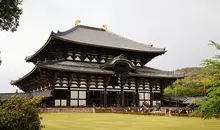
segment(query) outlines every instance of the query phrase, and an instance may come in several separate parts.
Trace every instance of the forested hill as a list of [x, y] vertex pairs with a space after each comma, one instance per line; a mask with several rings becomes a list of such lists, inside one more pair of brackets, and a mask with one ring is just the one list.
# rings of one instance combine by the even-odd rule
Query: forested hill
[[206, 81], [206, 77], [204, 76], [203, 71], [201, 67], [186, 67], [188, 68], [184, 68], [176, 70], [175, 72], [181, 73], [185, 73], [185, 78], [178, 80], [171, 85], [167, 88], [164, 90], [164, 94], [170, 96], [189, 96], [193, 97], [198, 96], [204, 96], [206, 92], [204, 91], [206, 91], [204, 87], [204, 81]]
[[199, 67], [186, 67], [188, 68], [184, 68], [175, 70], [175, 72], [185, 73], [187, 76], [188, 73], [195, 72], [201, 72], [201, 69], [203, 68]]

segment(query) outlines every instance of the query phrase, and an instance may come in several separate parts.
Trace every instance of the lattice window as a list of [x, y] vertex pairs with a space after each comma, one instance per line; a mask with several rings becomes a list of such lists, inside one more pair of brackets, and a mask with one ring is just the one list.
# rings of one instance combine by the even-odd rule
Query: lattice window
[[148, 99], [146, 100], [150, 100], [150, 93], [145, 93], [145, 100]]
[[79, 106], [86, 106], [86, 100], [79, 100]]
[[78, 99], [78, 91], [71, 91], [71, 93], [70, 97], [76, 99]]
[[139, 98], [140, 100], [144, 100], [145, 96], [144, 98], [144, 93], [139, 93]]
[[79, 91], [79, 99], [86, 99], [86, 91]]
[[67, 100], [63, 99], [61, 101], [61, 106], [67, 106]]
[[70, 106], [78, 106], [78, 100], [70, 100]]
[[55, 104], [56, 108], [57, 106], [61, 106], [61, 104], [60, 99], [56, 99], [55, 102]]

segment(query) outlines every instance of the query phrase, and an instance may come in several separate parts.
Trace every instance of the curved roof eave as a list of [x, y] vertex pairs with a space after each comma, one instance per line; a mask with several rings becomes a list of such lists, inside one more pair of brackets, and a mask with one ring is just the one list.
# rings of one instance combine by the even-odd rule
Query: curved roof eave
[[38, 68], [37, 64], [32, 70], [21, 78], [17, 79], [19, 80], [14, 80], [13, 82], [13, 80], [9, 83], [12, 85], [16, 85], [16, 84], [30, 75], [35, 72], [36, 68], [37, 70]]
[[[41, 68], [53, 70], [65, 71], [76, 72], [80, 73], [80, 71], [68, 70], [57, 68], [46, 66], [38, 64], [32, 69], [32, 70], [21, 78], [17, 79], [19, 80], [15, 80], [13, 81], [12, 79], [11, 84], [11, 85], [15, 85], [26, 78], [32, 74], [39, 68]], [[112, 72], [107, 72], [109, 73], [105, 73], [106, 75], [113, 74]], [[92, 72], [86, 72], [86, 73], [90, 74], [88, 73], [94, 73]], [[99, 74], [104, 74], [102, 73], [96, 72]]]
[[29, 62], [38, 54], [48, 45], [53, 36], [52, 34], [55, 32], [52, 31], [48, 39], [44, 45], [36, 52], [32, 55], [25, 58], [26, 61]]

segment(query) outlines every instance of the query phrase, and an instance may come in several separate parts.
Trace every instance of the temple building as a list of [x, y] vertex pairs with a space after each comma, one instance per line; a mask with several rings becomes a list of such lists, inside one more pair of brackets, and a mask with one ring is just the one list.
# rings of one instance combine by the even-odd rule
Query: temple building
[[39, 96], [43, 97], [42, 106], [45, 107], [88, 107], [92, 106], [105, 107], [114, 107], [118, 106], [122, 107], [135, 106], [133, 107], [141, 106], [144, 101], [148, 102], [150, 106], [155, 106], [157, 102], [163, 106], [163, 90], [177, 79], [184, 77], [184, 74], [177, 73], [155, 69], [146, 66], [146, 64], [154, 58], [163, 54], [166, 52], [165, 48], [158, 48], [131, 40], [107, 30], [107, 26], [105, 25], [101, 28], [80, 25], [78, 20], [75, 27], [63, 32], [57, 31], [57, 33], [52, 32], [46, 42], [37, 52], [30, 56], [26, 57], [26, 62], [32, 62], [35, 66], [30, 72], [17, 80], [12, 81], [11, 84], [16, 86], [26, 93], [30, 93], [30, 97]]

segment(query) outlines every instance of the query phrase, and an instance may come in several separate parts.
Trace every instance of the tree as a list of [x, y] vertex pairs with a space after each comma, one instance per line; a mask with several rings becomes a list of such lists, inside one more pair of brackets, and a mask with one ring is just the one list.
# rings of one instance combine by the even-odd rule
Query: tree
[[[22, 4], [22, 0], [0, 0], [0, 30], [6, 30], [6, 31], [10, 30], [12, 32], [16, 31], [16, 30], [19, 25], [19, 20], [21, 13], [22, 15], [22, 9], [18, 6]], [[0, 57], [0, 66], [2, 62], [1, 58]]]
[[16, 31], [16, 30], [19, 25], [19, 20], [21, 13], [22, 15], [22, 9], [18, 6], [22, 4], [22, 0], [0, 0], [0, 30], [6, 30], [6, 31], [10, 30], [12, 32]]
[[202, 69], [203, 68], [193, 67], [191, 68], [185, 68], [178, 70], [175, 71], [178, 72], [182, 72], [186, 73], [185, 78], [181, 79], [180, 79], [176, 81], [167, 88], [165, 88], [164, 93], [165, 95], [172, 96], [188, 96], [192, 97], [199, 96], [204, 96], [205, 94], [205, 89], [204, 89], [207, 82], [203, 82], [209, 80], [204, 80], [209, 78], [203, 74]]
[[[218, 119], [220, 116], [220, 55], [216, 55], [213, 59], [208, 59], [204, 60], [202, 64], [206, 67], [203, 68], [207, 75], [213, 77], [210, 79], [212, 79], [210, 83], [208, 84], [207, 95], [207, 99], [201, 102], [200, 102], [196, 104], [200, 105], [198, 111], [198, 112], [202, 114], [203, 118], [208, 119], [214, 117], [212, 116], [216, 116]], [[220, 50], [220, 44], [215, 43], [214, 41], [210, 41], [210, 45], [211, 45], [215, 46], [217, 50]]]
[[26, 99], [22, 99], [21, 97], [17, 96], [15, 96], [8, 100], [3, 103], [0, 107], [0, 130], [41, 130], [42, 127], [41, 126], [40, 120], [41, 120], [40, 114], [40, 110], [38, 106], [40, 102], [40, 98]]

